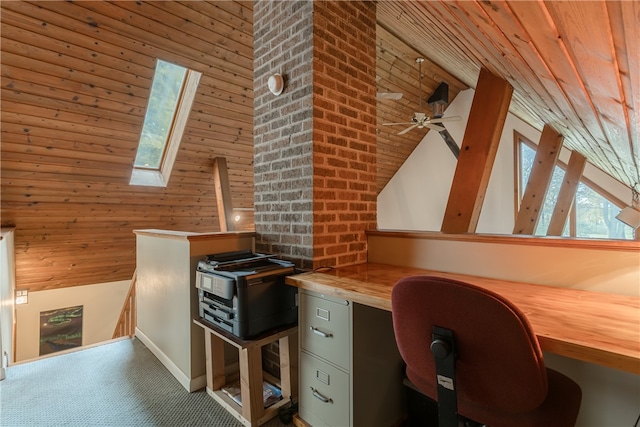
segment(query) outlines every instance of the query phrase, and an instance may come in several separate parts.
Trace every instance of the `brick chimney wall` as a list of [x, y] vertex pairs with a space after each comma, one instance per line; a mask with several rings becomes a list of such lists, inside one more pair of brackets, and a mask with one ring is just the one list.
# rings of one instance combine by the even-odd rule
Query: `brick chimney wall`
[[[313, 223], [313, 145], [312, 122], [313, 100], [312, 86], [313, 68], [313, 1], [254, 1], [254, 199], [256, 238], [256, 250], [263, 252], [280, 254], [285, 258], [295, 261], [298, 267], [311, 268], [313, 253], [312, 227]], [[275, 73], [283, 74], [285, 81], [285, 89], [281, 95], [275, 96], [267, 90], [268, 77]]]
[[[324, 266], [337, 266], [366, 261], [366, 237], [363, 230], [376, 228], [376, 218], [375, 59], [375, 3], [355, 1], [326, 2], [307, 0], [293, 1], [254, 1], [254, 192], [256, 247], [258, 251], [278, 254], [295, 262], [298, 267], [308, 269]], [[263, 348], [263, 369], [279, 378], [279, 346], [274, 343]], [[267, 90], [267, 79], [276, 72], [285, 77], [285, 90], [277, 97]]]
[[[281, 1], [256, 1], [254, 5], [254, 201], [255, 208], [256, 246], [257, 251], [276, 253], [294, 261], [301, 268], [347, 265], [366, 261], [366, 229], [376, 228], [376, 188], [375, 3], [359, 1], [320, 1], [302, 0], [293, 2]], [[267, 78], [274, 73], [281, 73], [285, 78], [285, 91], [277, 97], [267, 90]]]
[[313, 154], [314, 181], [313, 190], [313, 229], [314, 267], [325, 266], [343, 266], [367, 261], [367, 251], [365, 230], [376, 228], [376, 70], [376, 10], [374, 2], [346, 1], [316, 2], [314, 9], [314, 39], [313, 62], [314, 67]]

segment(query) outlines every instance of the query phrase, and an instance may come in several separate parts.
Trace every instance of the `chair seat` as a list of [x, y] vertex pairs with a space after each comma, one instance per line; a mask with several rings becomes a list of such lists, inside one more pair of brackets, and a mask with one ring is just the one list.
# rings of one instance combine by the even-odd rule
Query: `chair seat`
[[566, 427], [575, 425], [581, 402], [581, 390], [578, 384], [568, 377], [554, 370], [547, 368], [548, 392], [546, 399], [539, 407], [529, 412], [518, 414], [512, 414], [490, 410], [486, 408], [476, 406], [467, 402], [458, 401], [458, 410], [460, 415], [492, 427]]

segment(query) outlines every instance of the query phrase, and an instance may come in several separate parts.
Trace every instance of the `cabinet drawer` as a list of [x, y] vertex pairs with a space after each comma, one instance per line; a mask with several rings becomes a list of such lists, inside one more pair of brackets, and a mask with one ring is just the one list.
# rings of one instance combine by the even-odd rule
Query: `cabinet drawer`
[[350, 348], [351, 338], [350, 305], [346, 300], [331, 299], [324, 297], [319, 294], [312, 294], [304, 292], [300, 294], [300, 314], [299, 318], [300, 334], [300, 348], [316, 355], [349, 371], [350, 367]]
[[346, 427], [350, 425], [350, 388], [349, 375], [342, 371], [305, 352], [301, 352], [300, 371], [299, 409], [301, 418], [315, 426], [318, 424], [322, 425]]

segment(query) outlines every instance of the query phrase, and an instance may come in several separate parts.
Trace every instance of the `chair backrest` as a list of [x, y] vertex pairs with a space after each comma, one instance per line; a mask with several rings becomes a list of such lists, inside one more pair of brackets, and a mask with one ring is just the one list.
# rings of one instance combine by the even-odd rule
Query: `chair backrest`
[[430, 350], [433, 325], [454, 331], [457, 354], [456, 367], [456, 388], [458, 402], [507, 412], [518, 413], [534, 409], [544, 401], [547, 393], [547, 374], [541, 349], [529, 322], [521, 311], [511, 303], [499, 295], [477, 286], [445, 278], [429, 276], [415, 276], [401, 279], [392, 289], [392, 310], [394, 331], [399, 350], [407, 366], [407, 376], [419, 389], [432, 398], [437, 400], [437, 387], [434, 358]]

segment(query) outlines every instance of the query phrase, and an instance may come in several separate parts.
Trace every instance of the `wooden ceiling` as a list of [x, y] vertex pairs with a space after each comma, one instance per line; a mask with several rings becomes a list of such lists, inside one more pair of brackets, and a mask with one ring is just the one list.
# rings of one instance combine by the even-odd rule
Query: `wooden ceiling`
[[632, 188], [640, 179], [640, 151], [638, 131], [640, 124], [640, 1], [392, 1], [380, 0], [377, 4], [378, 23], [412, 48], [439, 65], [470, 87], [475, 87], [480, 68], [485, 68], [507, 80], [515, 89], [509, 111], [539, 130], [548, 123], [565, 137], [564, 145], [583, 154], [590, 162]]

